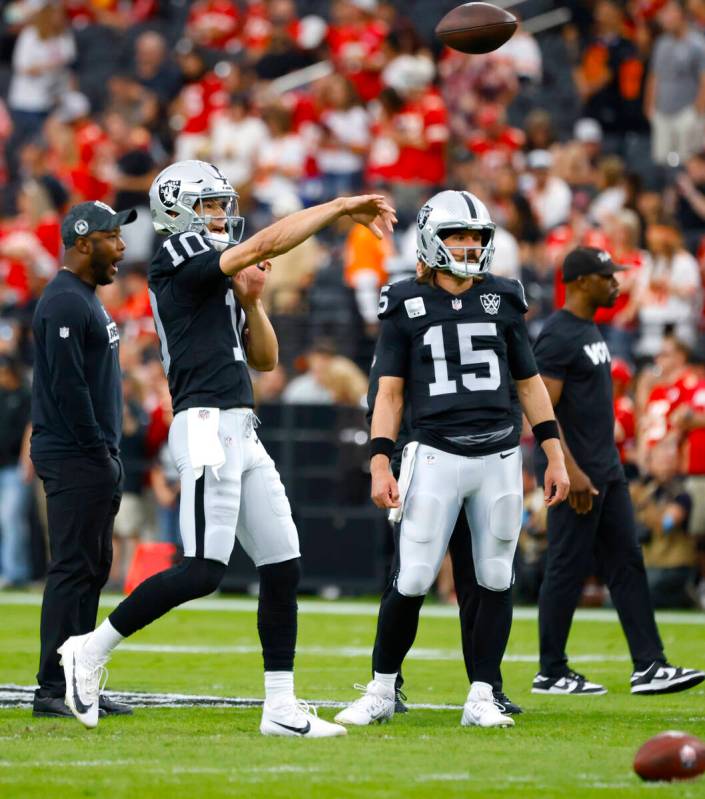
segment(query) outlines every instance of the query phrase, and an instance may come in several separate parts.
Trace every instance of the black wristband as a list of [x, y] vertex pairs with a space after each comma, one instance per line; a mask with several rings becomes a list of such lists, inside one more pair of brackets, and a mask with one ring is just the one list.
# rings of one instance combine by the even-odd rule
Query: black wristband
[[395, 447], [395, 443], [392, 439], [378, 436], [371, 439], [370, 444], [370, 459], [376, 455], [381, 454], [386, 456], [391, 460]]
[[555, 419], [551, 419], [539, 423], [531, 428], [536, 439], [539, 444], [543, 443], [545, 440], [554, 438], [556, 439], [560, 439], [558, 424]]

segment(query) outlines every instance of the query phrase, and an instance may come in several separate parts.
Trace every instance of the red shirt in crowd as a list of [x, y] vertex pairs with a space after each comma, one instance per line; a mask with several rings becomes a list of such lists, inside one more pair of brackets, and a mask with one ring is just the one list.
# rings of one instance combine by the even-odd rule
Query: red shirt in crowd
[[635, 436], [635, 421], [634, 404], [632, 400], [629, 396], [626, 395], [614, 398], [614, 409], [616, 442], [621, 464], [626, 463], [626, 451], [633, 445]]
[[[688, 475], [705, 475], [705, 427], [699, 427], [691, 430], [687, 433], [683, 448], [684, 470]], [[689, 395], [688, 402], [692, 410], [697, 414], [705, 414], [705, 380], [699, 380], [692, 388]]]
[[379, 56], [388, 32], [387, 25], [379, 19], [360, 25], [338, 25], [330, 26], [327, 33], [327, 41], [332, 61], [337, 71], [345, 75], [353, 84], [361, 100], [366, 103], [378, 96], [382, 88], [380, 70], [365, 68], [365, 64]]
[[200, 45], [215, 49], [225, 49], [237, 43], [240, 26], [240, 15], [235, 3], [230, 0], [196, 0], [191, 6], [185, 32]]
[[689, 403], [699, 380], [692, 372], [686, 370], [678, 379], [669, 384], [658, 384], [652, 390], [649, 396], [644, 409], [645, 437], [647, 444], [651, 445], [663, 439], [672, 428], [669, 418], [673, 411], [684, 402]]
[[179, 96], [181, 110], [185, 118], [181, 133], [194, 134], [202, 134], [208, 131], [212, 115], [226, 107], [228, 103], [228, 96], [221, 79], [211, 72], [206, 74], [199, 80], [184, 86]]

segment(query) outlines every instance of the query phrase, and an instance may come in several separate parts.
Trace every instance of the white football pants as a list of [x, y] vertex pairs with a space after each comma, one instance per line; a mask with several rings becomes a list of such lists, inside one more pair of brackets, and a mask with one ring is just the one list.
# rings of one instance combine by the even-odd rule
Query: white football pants
[[260, 441], [254, 428], [255, 416], [249, 408], [220, 410], [218, 436], [225, 454], [225, 464], [218, 469], [218, 480], [211, 467], [206, 466], [201, 478], [196, 480], [189, 455], [187, 429], [187, 411], [176, 414], [169, 433], [169, 447], [178, 467], [181, 480], [180, 524], [185, 556], [207, 558], [228, 564], [236, 538], [257, 567], [297, 558], [300, 554], [298, 536], [284, 488], [273, 461]]
[[523, 507], [522, 458], [520, 447], [487, 456], [473, 457], [454, 455], [423, 444], [418, 447], [413, 472], [406, 496], [401, 524], [399, 551], [400, 561], [397, 589], [404, 596], [419, 596], [427, 593], [437, 576], [460, 510], [464, 508], [471, 531], [473, 559], [478, 584], [493, 591], [502, 591], [511, 587], [513, 576], [513, 561], [521, 527]]

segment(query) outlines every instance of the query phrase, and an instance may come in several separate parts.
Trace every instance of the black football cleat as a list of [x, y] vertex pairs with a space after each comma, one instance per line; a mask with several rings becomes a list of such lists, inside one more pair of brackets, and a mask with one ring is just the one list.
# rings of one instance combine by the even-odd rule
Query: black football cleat
[[32, 716], [38, 718], [73, 718], [73, 714], [66, 704], [63, 696], [59, 697], [45, 696], [39, 696], [35, 695], [33, 702]]
[[99, 710], [102, 715], [110, 716], [111, 715], [132, 715], [134, 711], [132, 707], [124, 703], [120, 703], [113, 700], [102, 694], [99, 696]]
[[407, 696], [399, 689], [395, 689], [395, 706], [394, 713], [399, 714], [408, 713], [408, 708], [406, 704]]

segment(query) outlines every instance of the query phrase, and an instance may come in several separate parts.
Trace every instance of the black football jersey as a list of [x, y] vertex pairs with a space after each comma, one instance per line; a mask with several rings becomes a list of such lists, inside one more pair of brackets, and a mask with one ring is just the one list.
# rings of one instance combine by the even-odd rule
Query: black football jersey
[[222, 408], [253, 407], [253, 392], [242, 339], [246, 318], [232, 287], [232, 279], [220, 270], [220, 255], [197, 231], [172, 235], [164, 241], [151, 262], [148, 279], [150, 300], [160, 344], [162, 362], [168, 379], [174, 413], [188, 408], [201, 406]]
[[488, 274], [462, 294], [454, 295], [437, 286], [418, 283], [415, 278], [401, 281], [382, 289], [378, 314], [381, 321], [375, 367], [379, 376], [403, 377], [411, 406], [413, 438], [445, 451], [466, 455], [490, 454], [518, 445], [522, 422], [513, 393], [513, 380], [527, 379], [538, 373], [523, 316], [528, 308], [520, 282]]

